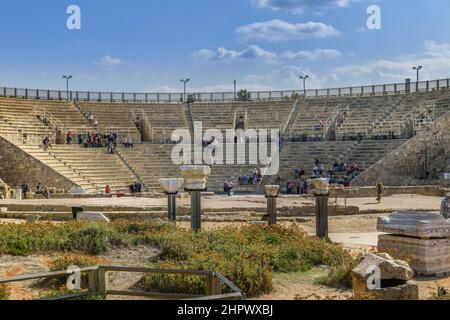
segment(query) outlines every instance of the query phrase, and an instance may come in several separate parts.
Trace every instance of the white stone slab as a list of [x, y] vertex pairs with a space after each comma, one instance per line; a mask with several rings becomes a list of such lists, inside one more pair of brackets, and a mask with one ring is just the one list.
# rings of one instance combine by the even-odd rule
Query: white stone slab
[[110, 220], [108, 218], [101, 213], [89, 212], [83, 212], [77, 214], [77, 221], [85, 221], [104, 222], [108, 222], [109, 224]]
[[386, 217], [379, 217], [377, 227], [378, 231], [396, 235], [400, 235], [419, 238], [445, 238], [450, 237], [450, 225], [440, 214], [417, 212], [398, 212]]

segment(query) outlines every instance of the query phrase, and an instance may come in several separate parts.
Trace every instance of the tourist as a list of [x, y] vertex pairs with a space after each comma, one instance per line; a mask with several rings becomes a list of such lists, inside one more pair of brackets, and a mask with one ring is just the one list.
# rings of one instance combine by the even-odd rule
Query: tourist
[[135, 188], [135, 184], [131, 184], [129, 187], [130, 192], [132, 196], [134, 196], [136, 192]]
[[108, 149], [106, 150], [112, 154], [114, 154], [115, 150], [115, 145], [113, 141], [111, 139], [108, 144]]
[[77, 142], [80, 146], [83, 142], [83, 137], [81, 133], [80, 132], [77, 136]]
[[42, 195], [43, 193], [43, 185], [42, 187], [41, 183], [37, 183], [39, 184], [37, 185], [35, 194], [38, 195]]
[[288, 181], [287, 186], [287, 194], [291, 194], [293, 193], [293, 189], [294, 185], [292, 181]]
[[44, 151], [46, 151], [50, 148], [52, 148], [52, 145], [49, 137], [45, 137], [45, 139], [43, 141], [43, 145]]
[[130, 136], [128, 139], [128, 147], [130, 148], [134, 148], [134, 144], [132, 139]]
[[109, 184], [107, 184], [105, 188], [105, 193], [106, 195], [110, 195], [111, 193], [111, 188]]
[[68, 131], [66, 135], [66, 143], [67, 145], [71, 145], [72, 141], [72, 135], [70, 131]]
[[134, 186], [136, 194], [137, 193], [141, 193], [142, 191], [142, 185], [138, 182], [136, 181]]
[[43, 197], [46, 199], [49, 199], [50, 197], [50, 193], [48, 188], [47, 185], [44, 189], [43, 193]]
[[229, 181], [227, 180], [225, 180], [224, 185], [224, 193], [225, 193], [229, 195]]
[[381, 203], [382, 193], [383, 195], [384, 186], [380, 179], [377, 179], [376, 185], [377, 197], [376, 201], [379, 203]]
[[234, 187], [232, 182], [230, 180], [228, 183], [228, 195], [230, 198], [233, 194], [233, 189]]
[[450, 219], [450, 194], [447, 194], [442, 201], [441, 206], [441, 215], [446, 219]]
[[27, 195], [29, 191], [29, 186], [25, 183], [21, 185], [21, 188], [23, 199], [27, 199]]

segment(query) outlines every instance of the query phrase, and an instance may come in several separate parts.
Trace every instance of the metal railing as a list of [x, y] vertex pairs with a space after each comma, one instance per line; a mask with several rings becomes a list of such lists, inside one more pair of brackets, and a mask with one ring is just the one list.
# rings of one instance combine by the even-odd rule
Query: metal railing
[[[363, 86], [321, 89], [303, 90], [257, 91], [250, 92], [251, 101], [273, 101], [294, 100], [299, 96], [303, 96], [308, 99], [334, 97], [348, 97], [371, 96], [393, 94], [404, 94], [416, 92], [426, 92], [450, 88], [450, 78], [419, 82], [388, 84]], [[130, 93], [108, 92], [76, 91], [72, 91], [33, 89], [28, 89], [4, 87], [0, 87], [0, 97], [20, 98], [29, 99], [64, 100], [68, 100], [86, 102], [104, 102], [109, 103], [113, 102], [132, 103], [182, 103], [183, 93]], [[234, 92], [212, 92], [208, 93], [188, 93], [196, 102], [211, 103], [236, 101]]]
[[[157, 269], [132, 267], [104, 266], [95, 266], [72, 271], [61, 271], [19, 276], [10, 278], [0, 278], [0, 284], [6, 284], [33, 280], [48, 279], [58, 277], [75, 275], [78, 271], [80, 275], [86, 275], [88, 279], [87, 284], [87, 288], [80, 290], [80, 292], [47, 299], [43, 300], [64, 300], [84, 298], [91, 296], [128, 296], [154, 298], [163, 298], [177, 300], [181, 299], [198, 300], [244, 300], [245, 296], [239, 288], [228, 279], [219, 273], [210, 271]], [[186, 276], [198, 276], [206, 278], [205, 295], [179, 294], [165, 293], [148, 291], [114, 290], [109, 288], [109, 272], [141, 273], [146, 274], [168, 274]], [[230, 293], [222, 293], [223, 287]]]

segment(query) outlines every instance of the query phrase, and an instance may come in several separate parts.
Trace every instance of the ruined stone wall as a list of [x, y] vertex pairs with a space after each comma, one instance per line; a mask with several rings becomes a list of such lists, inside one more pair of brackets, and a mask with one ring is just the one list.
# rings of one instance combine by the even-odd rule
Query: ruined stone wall
[[[355, 180], [354, 184], [360, 186], [373, 186], [377, 178], [381, 178], [385, 185], [400, 186], [417, 185], [424, 176], [425, 172], [425, 162], [428, 162], [428, 181], [423, 181], [422, 185], [431, 181], [445, 183], [443, 179], [444, 172], [450, 172], [450, 113], [447, 113], [435, 123], [426, 130], [420, 133], [393, 152], [388, 155], [370, 168]], [[428, 161], [424, 161], [427, 157]]]
[[25, 182], [34, 191], [38, 183], [40, 183], [45, 186], [68, 190], [75, 186], [73, 182], [63, 176], [14, 145], [1, 137], [0, 138], [0, 175], [11, 188], [16, 188]]

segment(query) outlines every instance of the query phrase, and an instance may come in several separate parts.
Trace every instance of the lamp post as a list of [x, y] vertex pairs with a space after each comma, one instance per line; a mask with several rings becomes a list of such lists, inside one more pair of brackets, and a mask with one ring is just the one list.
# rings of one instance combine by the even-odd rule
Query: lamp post
[[309, 77], [309, 75], [304, 75], [306, 76], [302, 76], [298, 77], [301, 79], [299, 80], [303, 80], [303, 85], [304, 95], [306, 98], [306, 81]]
[[423, 66], [414, 66], [412, 69], [416, 71], [417, 78], [416, 79], [416, 91], [419, 91], [419, 74], [421, 69], [423, 69]]
[[73, 76], [71, 75], [63, 75], [63, 79], [67, 80], [66, 81], [66, 88], [67, 100], [70, 100], [69, 95], [69, 82], [71, 78], [72, 80]]
[[190, 81], [189, 77], [188, 79], [182, 79], [179, 81], [183, 83], [183, 102], [187, 101], [186, 100], [186, 87], [188, 82], [190, 82]]

